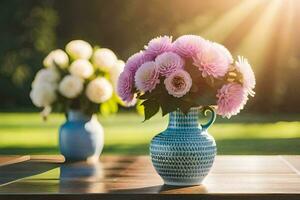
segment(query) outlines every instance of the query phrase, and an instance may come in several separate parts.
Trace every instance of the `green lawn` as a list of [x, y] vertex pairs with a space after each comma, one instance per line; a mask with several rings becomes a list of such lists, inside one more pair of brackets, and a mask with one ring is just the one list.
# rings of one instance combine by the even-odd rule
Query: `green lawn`
[[[287, 121], [279, 121], [277, 116], [260, 117], [254, 115], [238, 116], [230, 120], [219, 119], [215, 125], [209, 131], [215, 137], [218, 147], [218, 154], [300, 154], [300, 122], [296, 121], [300, 116], [283, 116]], [[51, 114], [46, 122], [43, 122], [38, 113], [0, 113], [0, 154], [56, 154], [59, 152], [57, 147], [58, 135], [58, 127], [64, 120], [63, 115], [55, 114]], [[143, 117], [135, 114], [129, 114], [124, 113], [106, 118], [99, 118], [105, 129], [105, 143], [104, 154], [125, 154], [129, 155], [144, 154], [148, 154], [148, 148], [151, 138], [156, 134], [166, 128], [167, 122], [167, 117], [163, 118], [157, 116], [149, 121], [142, 123]]]

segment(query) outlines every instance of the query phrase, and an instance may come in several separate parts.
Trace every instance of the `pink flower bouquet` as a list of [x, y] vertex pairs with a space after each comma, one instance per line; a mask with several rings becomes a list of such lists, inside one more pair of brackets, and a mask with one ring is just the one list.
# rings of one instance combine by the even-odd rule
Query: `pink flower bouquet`
[[239, 113], [244, 108], [249, 96], [254, 96], [255, 78], [253, 71], [246, 58], [240, 57], [234, 62], [232, 55], [225, 47], [220, 44], [206, 40], [199, 36], [193, 35], [185, 35], [172, 42], [172, 37], [165, 36], [152, 39], [145, 48], [146, 49], [131, 56], [127, 61], [125, 67], [118, 80], [117, 91], [122, 100], [129, 103], [133, 101], [137, 98], [143, 101], [142, 104], [144, 107], [146, 121], [161, 109], [164, 116], [165, 115], [179, 108], [182, 112], [187, 113], [191, 107], [217, 105], [217, 114], [221, 115], [228, 118]]

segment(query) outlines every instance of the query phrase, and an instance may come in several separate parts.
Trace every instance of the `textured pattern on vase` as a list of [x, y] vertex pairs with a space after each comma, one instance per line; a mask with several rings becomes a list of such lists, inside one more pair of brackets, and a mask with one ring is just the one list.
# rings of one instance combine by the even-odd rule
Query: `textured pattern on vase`
[[192, 108], [190, 112], [186, 115], [179, 111], [171, 112], [170, 116], [168, 128], [163, 132], [154, 137], [150, 146], [150, 151], [152, 162], [157, 172], [164, 180], [165, 184], [174, 185], [193, 185], [200, 184], [207, 175], [213, 164], [216, 153], [216, 146], [215, 141], [212, 136], [209, 135], [206, 130], [199, 127], [198, 120], [198, 108]]

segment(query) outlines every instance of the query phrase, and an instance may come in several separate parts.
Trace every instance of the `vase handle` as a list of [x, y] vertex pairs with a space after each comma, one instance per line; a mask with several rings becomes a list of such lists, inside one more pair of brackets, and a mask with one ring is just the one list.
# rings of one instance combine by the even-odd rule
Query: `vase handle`
[[208, 106], [204, 106], [202, 109], [202, 111], [205, 117], [206, 115], [207, 117], [207, 111], [210, 111], [211, 113], [211, 117], [209, 121], [205, 124], [200, 124], [201, 128], [205, 130], [206, 130], [213, 124], [216, 119], [216, 115], [215, 111], [212, 107]]

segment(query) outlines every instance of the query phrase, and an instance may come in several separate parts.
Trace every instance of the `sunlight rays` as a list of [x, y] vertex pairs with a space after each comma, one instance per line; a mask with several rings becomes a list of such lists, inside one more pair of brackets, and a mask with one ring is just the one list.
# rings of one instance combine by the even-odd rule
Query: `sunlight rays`
[[261, 70], [261, 67], [264, 62], [264, 58], [266, 58], [269, 49], [267, 48], [274, 42], [271, 35], [276, 34], [276, 18], [284, 1], [278, 0], [273, 0], [265, 10], [259, 21], [253, 26], [251, 31], [244, 38], [239, 45], [235, 51], [236, 52], [247, 57], [251, 60], [252, 65], [257, 73]]
[[[294, 8], [295, 6], [295, 1], [291, 0], [287, 0], [283, 8], [282, 17], [280, 23], [280, 31], [277, 36], [278, 40], [276, 41], [279, 48], [276, 49], [276, 55], [273, 62], [274, 67], [276, 73], [274, 73], [275, 79], [277, 80], [281, 79], [281, 81], [275, 81], [274, 84], [275, 85], [274, 90], [274, 101], [276, 105], [282, 103], [283, 98], [286, 92], [287, 86], [286, 82], [289, 78], [288, 73], [284, 73], [289, 69], [289, 61], [292, 56], [291, 54], [293, 45], [292, 42], [292, 35], [294, 26], [293, 25], [293, 21], [295, 12]], [[263, 67], [269, 67], [268, 65]]]
[[[261, 71], [268, 60], [272, 60], [272, 64], [282, 63], [292, 57], [289, 53], [292, 51], [292, 35], [295, 16], [295, 9], [300, 2], [293, 0], [245, 0], [240, 2], [223, 14], [217, 17], [213, 14], [202, 14], [197, 16], [194, 20], [180, 25], [176, 29], [181, 33], [197, 33], [205, 38], [226, 44], [231, 49], [243, 56], [248, 57], [257, 73]], [[274, 58], [268, 56], [271, 53], [278, 55]], [[272, 49], [276, 45], [277, 49]]]
[[228, 11], [221, 15], [216, 17], [214, 14], [203, 13], [197, 16], [192, 20], [186, 23], [181, 24], [176, 28], [179, 35], [183, 34], [192, 33], [196, 34], [215, 41], [220, 42], [224, 41], [238, 26], [245, 18], [255, 10], [258, 5], [269, 0], [244, 0], [239, 3]]
[[262, 3], [262, 0], [244, 0], [246, 1], [241, 1], [241, 3], [234, 7], [223, 15], [218, 18], [220, 19], [217, 20], [204, 30], [199, 33], [202, 36], [208, 39], [214, 40], [218, 42], [222, 42], [223, 41], [227, 38], [229, 34], [231, 34], [246, 17], [255, 9], [258, 4]]
[[281, 29], [278, 42], [280, 47], [277, 51], [278, 51], [277, 55], [277, 63], [281, 63], [289, 59], [290, 56], [293, 56], [289, 54], [292, 50], [292, 45], [293, 47], [292, 40], [292, 36], [294, 28], [293, 23], [295, 22], [293, 21], [295, 18], [295, 10], [296, 2], [292, 0], [288, 0], [287, 2], [286, 0], [286, 5], [287, 9], [284, 12], [284, 14], [281, 25]]

